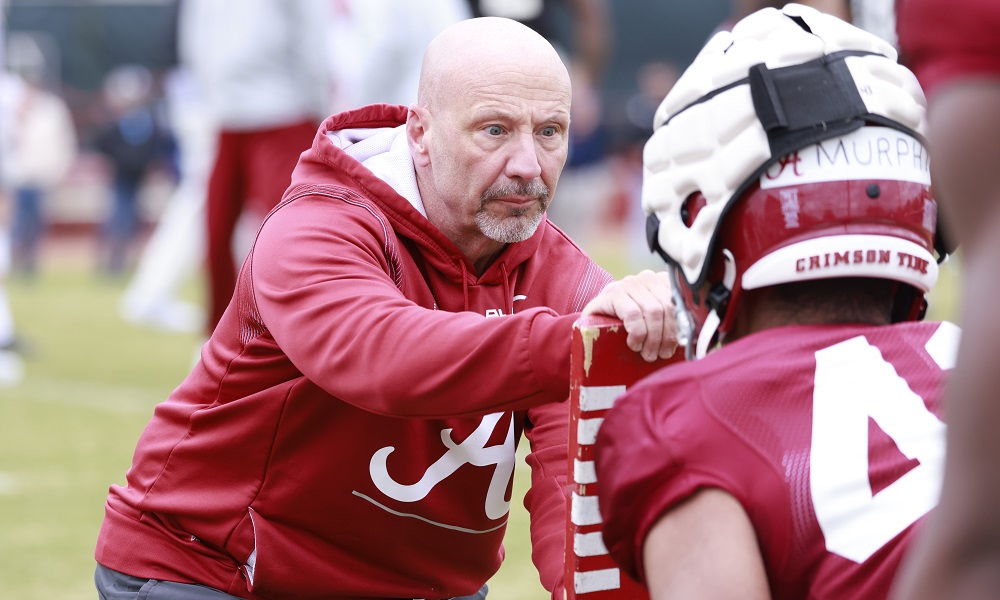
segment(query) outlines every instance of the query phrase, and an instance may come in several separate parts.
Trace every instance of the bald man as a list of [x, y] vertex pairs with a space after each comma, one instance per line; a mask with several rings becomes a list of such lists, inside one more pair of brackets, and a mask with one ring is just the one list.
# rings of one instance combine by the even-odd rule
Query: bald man
[[532, 554], [543, 586], [562, 599], [568, 427], [569, 357], [572, 324], [582, 312], [615, 316], [625, 321], [630, 346], [648, 360], [671, 355], [677, 342], [667, 276], [646, 272], [615, 281], [545, 218], [566, 158], [571, 97], [568, 73], [551, 45], [527, 27], [501, 18], [462, 21], [444, 32], [427, 47], [415, 106], [374, 105], [332, 116], [323, 123], [310, 150], [302, 155], [281, 204], [269, 214], [239, 275], [235, 296], [189, 377], [157, 408], [138, 443], [125, 485], [112, 485], [96, 550], [98, 588], [103, 599], [136, 599], [155, 587], [159, 598], [482, 598], [502, 559], [517, 443], [526, 437], [533, 482], [524, 499], [531, 516]]

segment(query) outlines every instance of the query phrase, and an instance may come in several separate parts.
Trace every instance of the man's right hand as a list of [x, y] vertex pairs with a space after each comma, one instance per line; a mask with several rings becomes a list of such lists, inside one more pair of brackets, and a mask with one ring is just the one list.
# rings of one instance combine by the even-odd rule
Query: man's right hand
[[623, 322], [627, 333], [627, 344], [630, 349], [640, 353], [643, 359], [649, 362], [672, 356], [678, 346], [676, 321], [669, 277], [666, 271], [654, 272], [650, 270], [645, 270], [635, 275], [631, 275], [610, 284], [584, 307], [582, 315], [598, 314], [618, 318]]

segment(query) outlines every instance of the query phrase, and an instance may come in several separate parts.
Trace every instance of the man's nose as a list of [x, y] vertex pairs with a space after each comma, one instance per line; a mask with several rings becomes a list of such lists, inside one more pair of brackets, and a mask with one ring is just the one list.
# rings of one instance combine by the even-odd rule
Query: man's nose
[[538, 157], [538, 150], [533, 133], [527, 133], [516, 136], [512, 141], [511, 154], [507, 163], [506, 175], [510, 178], [519, 178], [530, 181], [540, 176], [541, 172], [541, 167]]

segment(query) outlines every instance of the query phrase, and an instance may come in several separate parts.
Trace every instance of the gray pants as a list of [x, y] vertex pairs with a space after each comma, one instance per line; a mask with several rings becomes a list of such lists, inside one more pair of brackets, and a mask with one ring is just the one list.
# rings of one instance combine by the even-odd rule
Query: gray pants
[[218, 590], [204, 586], [149, 579], [139, 578], [110, 569], [98, 563], [95, 572], [95, 583], [100, 600], [243, 600]]
[[[97, 564], [95, 572], [95, 583], [100, 600], [244, 600], [215, 589], [204, 586], [141, 578], [130, 576]], [[485, 600], [488, 590], [485, 584], [477, 594], [451, 599], [454, 600]]]

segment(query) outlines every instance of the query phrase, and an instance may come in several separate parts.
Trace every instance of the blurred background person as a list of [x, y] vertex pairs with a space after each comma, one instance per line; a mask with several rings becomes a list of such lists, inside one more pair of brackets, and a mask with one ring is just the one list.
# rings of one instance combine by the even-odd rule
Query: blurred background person
[[[177, 157], [178, 182], [160, 214], [154, 230], [144, 246], [135, 270], [120, 300], [119, 311], [123, 319], [133, 324], [169, 331], [184, 332], [201, 331], [204, 321], [203, 307], [198, 303], [184, 298], [184, 286], [194, 275], [201, 276], [205, 257], [205, 202], [209, 176], [214, 158], [217, 130], [205, 104], [204, 94], [187, 68], [179, 67], [166, 76], [164, 86], [165, 111], [175, 138]], [[246, 247], [249, 241], [239, 241], [237, 247]]]
[[45, 197], [65, 178], [77, 155], [78, 145], [75, 125], [67, 105], [61, 97], [48, 88], [46, 81], [46, 67], [44, 55], [29, 35], [11, 36], [7, 55], [10, 114], [5, 128], [8, 150], [0, 164], [11, 196], [11, 267], [14, 272], [29, 277], [35, 276], [38, 267], [39, 247], [46, 230]]
[[153, 169], [169, 161], [172, 151], [170, 134], [156, 113], [153, 101], [153, 79], [148, 69], [138, 65], [123, 65], [115, 68], [104, 77], [103, 98], [111, 119], [95, 133], [94, 148], [105, 157], [112, 171], [111, 207], [101, 229], [101, 249], [100, 268], [103, 273], [113, 276], [122, 276], [129, 261], [130, 250], [140, 227], [140, 188]]
[[[205, 257], [206, 196], [219, 133], [204, 91], [186, 61], [166, 75], [163, 88], [166, 111], [177, 145], [179, 180], [143, 250], [135, 272], [120, 302], [120, 316], [130, 323], [168, 331], [199, 331], [205, 326], [204, 308], [183, 297], [184, 285], [193, 273], [200, 273]], [[422, 52], [428, 42], [448, 25], [469, 17], [466, 0], [439, 0], [427, 6], [390, 0], [341, 0], [331, 3], [326, 44], [330, 83], [329, 113], [374, 103], [408, 104], [414, 102]], [[248, 250], [259, 218], [245, 214], [238, 219], [231, 246], [234, 257], [244, 256]]]
[[15, 384], [23, 378], [24, 367], [19, 355], [14, 351], [15, 327], [6, 292], [6, 277], [10, 264], [10, 249], [6, 215], [10, 201], [11, 191], [4, 168], [12, 158], [12, 127], [15, 116], [15, 107], [19, 102], [18, 98], [23, 89], [21, 82], [12, 76], [6, 69], [4, 32], [5, 12], [5, 0], [0, 0], [0, 385], [6, 386]]
[[332, 113], [376, 103], [402, 104], [407, 105], [416, 101], [416, 91], [423, 52], [430, 40], [449, 25], [472, 16], [466, 0], [435, 0], [431, 2], [400, 2], [396, 0], [335, 0], [331, 12], [332, 24], [327, 36], [328, 54], [333, 75]]
[[331, 77], [326, 44], [331, 21], [329, 0], [183, 0], [180, 5], [178, 43], [180, 62], [190, 69], [207, 103], [210, 118], [218, 127], [216, 154], [208, 184], [206, 212], [207, 294], [206, 334], [210, 334], [229, 303], [235, 287], [237, 263], [244, 256], [234, 257], [233, 240], [241, 216], [259, 225], [268, 211], [280, 201], [300, 153], [310, 146], [319, 124], [330, 113]]
[[657, 270], [662, 268], [662, 260], [650, 250], [646, 237], [646, 217], [641, 205], [642, 167], [644, 145], [653, 132], [653, 120], [656, 109], [680, 76], [680, 70], [671, 60], [655, 59], [641, 65], [636, 76], [636, 90], [626, 101], [624, 111], [626, 117], [611, 164], [617, 185], [617, 193], [614, 199], [614, 208], [623, 222], [624, 240], [627, 262], [633, 270], [651, 269]]

